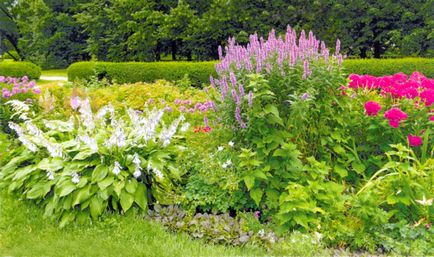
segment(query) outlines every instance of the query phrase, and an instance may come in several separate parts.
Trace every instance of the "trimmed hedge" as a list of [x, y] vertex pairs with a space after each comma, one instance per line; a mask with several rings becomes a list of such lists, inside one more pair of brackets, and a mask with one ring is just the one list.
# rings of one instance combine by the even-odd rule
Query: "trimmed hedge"
[[[216, 62], [135, 62], [122, 63], [100, 62], [79, 62], [71, 65], [68, 69], [68, 78], [71, 82], [77, 79], [84, 79], [88, 80], [95, 76], [100, 80], [104, 78], [119, 83], [152, 82], [159, 79], [174, 81], [182, 79], [186, 73], [188, 74], [194, 86], [200, 86], [204, 83], [208, 85], [210, 76], [216, 74], [215, 69]], [[410, 74], [415, 71], [421, 72], [428, 77], [434, 77], [434, 59], [416, 58], [405, 58], [401, 59], [353, 59], [344, 61], [344, 68], [347, 73], [368, 74], [376, 76], [391, 75], [400, 72]]]
[[27, 62], [4, 61], [3, 61], [1, 62], [0, 63], [0, 76], [20, 77], [27, 76], [31, 79], [39, 79], [39, 78], [41, 74], [41, 68], [33, 63]]
[[402, 58], [398, 59], [356, 59], [346, 60], [342, 63], [347, 73], [364, 74], [369, 74], [375, 76], [393, 75], [399, 72], [402, 72], [409, 75], [415, 71], [418, 71], [422, 73], [427, 77], [432, 78], [434, 77], [434, 58]]
[[193, 85], [198, 86], [209, 83], [209, 79], [210, 75], [215, 75], [215, 62], [131, 62], [121, 63], [101, 62], [79, 62], [71, 65], [67, 70], [69, 82], [78, 79], [84, 79], [88, 80], [95, 76], [100, 80], [104, 78], [119, 83], [150, 82], [160, 79], [164, 79], [170, 81], [176, 81], [182, 79], [187, 73]]

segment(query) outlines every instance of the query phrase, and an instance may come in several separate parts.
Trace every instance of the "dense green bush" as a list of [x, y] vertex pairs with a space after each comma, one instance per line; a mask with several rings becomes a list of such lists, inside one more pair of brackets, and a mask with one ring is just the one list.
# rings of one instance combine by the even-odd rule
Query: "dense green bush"
[[32, 63], [28, 62], [22, 62], [2, 61], [4, 62], [0, 62], [0, 76], [21, 77], [26, 76], [30, 79], [39, 79], [39, 78], [41, 74], [41, 68], [38, 66]]
[[[135, 62], [125, 63], [95, 62], [79, 62], [71, 65], [68, 69], [68, 77], [71, 82], [77, 79], [83, 79], [90, 80], [93, 76], [99, 79], [105, 78], [111, 81], [115, 81], [119, 83], [148, 82], [153, 82], [158, 79], [163, 79], [175, 81], [181, 79], [186, 73], [190, 78], [194, 86], [198, 86], [209, 81], [209, 77], [215, 75], [215, 62], [164, 62], [142, 63]], [[358, 74], [369, 74], [374, 76], [391, 75], [400, 72], [410, 74], [415, 71], [419, 71], [429, 77], [434, 77], [434, 59], [422, 58], [404, 58], [402, 59], [357, 59], [345, 60], [343, 64], [345, 71], [349, 74], [353, 73]]]
[[99, 62], [79, 62], [71, 65], [68, 69], [68, 77], [71, 82], [77, 79], [84, 79], [88, 80], [94, 76], [99, 79], [105, 78], [111, 81], [119, 83], [150, 82], [160, 79], [164, 79], [172, 81], [176, 81], [181, 79], [186, 75], [188, 75], [193, 85], [199, 86], [203, 83], [208, 83], [210, 75], [215, 75], [214, 62], [202, 62], [198, 63], [192, 62], [156, 62], [152, 63], [136, 62], [121, 63]]
[[401, 59], [359, 59], [345, 60], [343, 63], [347, 73], [364, 74], [369, 74], [375, 76], [392, 75], [397, 73], [402, 72], [409, 75], [415, 71], [418, 71], [424, 74], [428, 77], [434, 77], [434, 58], [403, 58]]

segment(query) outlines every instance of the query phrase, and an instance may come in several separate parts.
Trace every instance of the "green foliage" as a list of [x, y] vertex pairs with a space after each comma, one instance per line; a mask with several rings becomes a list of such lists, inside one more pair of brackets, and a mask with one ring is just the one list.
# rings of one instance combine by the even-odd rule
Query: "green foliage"
[[247, 224], [247, 221], [240, 217], [234, 218], [226, 214], [197, 214], [193, 216], [190, 216], [176, 206], [172, 206], [166, 207], [156, 206], [154, 211], [150, 211], [151, 218], [160, 222], [171, 229], [176, 231], [189, 233], [193, 238], [202, 238], [213, 243], [221, 243], [229, 245], [243, 245], [255, 242], [261, 244], [272, 244], [276, 242], [277, 238], [274, 233], [270, 231], [258, 233], [250, 230]]
[[105, 78], [110, 81], [118, 83], [153, 82], [159, 79], [163, 79], [171, 81], [177, 81], [183, 79], [187, 74], [193, 86], [199, 87], [203, 84], [207, 84], [211, 75], [215, 74], [214, 66], [215, 62], [202, 62], [198, 63], [192, 62], [175, 62], [137, 63], [133, 62], [129, 63], [87, 62], [73, 63], [68, 69], [68, 78], [71, 82], [77, 79], [89, 79], [93, 76], [99, 79]]
[[38, 66], [32, 63], [28, 62], [22, 62], [2, 61], [4, 62], [0, 62], [0, 76], [4, 76], [15, 77], [20, 78], [24, 76], [28, 76], [30, 80], [31, 79], [39, 79], [39, 78], [41, 74], [41, 68]]
[[116, 117], [113, 107], [107, 105], [96, 114], [92, 113], [88, 100], [75, 100], [80, 108], [68, 121], [54, 120], [43, 120], [44, 130], [36, 126], [37, 119], [30, 121], [28, 113], [24, 124], [20, 125], [11, 122], [9, 126], [15, 131], [23, 146], [16, 148], [10, 161], [0, 169], [1, 185], [11, 192], [15, 192], [25, 199], [30, 199], [40, 203], [45, 207], [45, 216], [59, 218], [61, 227], [76, 219], [97, 218], [107, 209], [126, 213], [134, 204], [145, 210], [156, 201], [163, 203], [174, 203], [177, 197], [172, 193], [183, 172], [174, 166], [177, 151], [184, 151], [180, 143], [180, 136], [174, 136], [183, 117], [178, 118], [168, 127], [161, 124], [164, 111], [154, 109], [143, 118], [132, 109], [127, 110], [128, 115]]
[[[378, 204], [382, 203], [393, 215], [396, 220], [407, 220], [415, 222], [422, 221], [431, 221], [434, 217], [434, 207], [432, 203], [434, 196], [432, 191], [434, 180], [433, 174], [434, 166], [433, 158], [426, 161], [419, 161], [413, 151], [399, 144], [397, 145], [392, 145], [393, 150], [386, 153], [389, 161], [369, 179], [369, 181], [359, 190], [358, 194], [368, 193], [373, 190], [378, 198]], [[395, 209], [397, 212], [390, 211]]]
[[415, 71], [420, 72], [426, 76], [431, 78], [434, 77], [434, 59], [430, 58], [404, 58], [400, 59], [353, 59], [345, 60], [343, 64], [346, 73], [363, 74], [367, 74], [377, 76], [392, 75], [401, 72], [410, 75]]
[[[185, 62], [130, 63], [115, 63], [93, 62], [79, 62], [71, 65], [68, 69], [68, 78], [71, 82], [77, 79], [84, 79], [89, 80], [93, 77], [99, 79], [107, 78], [118, 83], [147, 82], [153, 82], [158, 79], [164, 79], [174, 81], [181, 80], [187, 73], [194, 86], [198, 86], [209, 83], [209, 77], [215, 75], [214, 62], [195, 62], [191, 63]], [[394, 74], [400, 72], [408, 74], [418, 71], [429, 77], [434, 76], [434, 71], [432, 67], [434, 64], [432, 59], [416, 58], [405, 58], [401, 59], [349, 59], [344, 61], [343, 65], [347, 74], [370, 74], [376, 76], [381, 76]]]
[[67, 0], [61, 2], [37, 0], [31, 0], [27, 1], [20, 1], [15, 7], [19, 15], [14, 19], [20, 35], [18, 42], [19, 44], [20, 54], [24, 60], [27, 60], [37, 64], [45, 69], [64, 68], [74, 62], [84, 60], [89, 58], [88, 54], [84, 52], [87, 36], [82, 32], [83, 28], [76, 21], [73, 16], [78, 10], [78, 5], [86, 1]]
[[105, 215], [102, 220], [93, 221], [88, 223], [76, 223], [62, 229], [56, 224], [43, 219], [43, 210], [36, 204], [25, 201], [19, 201], [3, 192], [0, 196], [0, 236], [2, 240], [0, 251], [2, 255], [13, 256], [62, 256], [117, 257], [126, 255], [137, 256], [162, 257], [196, 257], [207, 256], [211, 257], [232, 256], [270, 256], [263, 248], [256, 246], [234, 247], [226, 247], [222, 245], [212, 245], [202, 240], [195, 240], [183, 233], [172, 233], [168, 231], [160, 224], [143, 218], [142, 214], [132, 212], [125, 215], [111, 214]]

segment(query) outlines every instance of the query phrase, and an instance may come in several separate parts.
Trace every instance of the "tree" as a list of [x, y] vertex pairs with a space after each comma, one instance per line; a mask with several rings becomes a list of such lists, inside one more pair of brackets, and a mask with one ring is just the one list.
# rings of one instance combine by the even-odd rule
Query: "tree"
[[19, 1], [18, 7], [19, 15], [16, 22], [21, 35], [19, 42], [19, 46], [23, 58], [38, 64], [44, 68], [63, 68], [76, 61], [88, 59], [88, 55], [84, 51], [86, 44], [86, 35], [82, 33], [82, 29], [72, 16], [77, 12], [77, 5], [85, 0], [75, 1], [77, 0], [56, 1], [28, 0], [26, 1]]
[[[0, 34], [3, 42], [0, 42], [0, 46], [2, 50], [8, 53], [11, 50], [15, 51], [19, 56], [20, 50], [18, 46], [19, 33], [16, 25], [17, 13], [17, 4], [15, 0], [3, 0], [0, 4]], [[8, 54], [15, 59], [18, 59], [14, 54]]]

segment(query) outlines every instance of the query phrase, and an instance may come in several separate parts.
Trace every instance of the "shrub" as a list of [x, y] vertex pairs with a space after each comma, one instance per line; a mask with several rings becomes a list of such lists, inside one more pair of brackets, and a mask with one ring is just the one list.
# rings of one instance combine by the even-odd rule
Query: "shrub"
[[[45, 110], [51, 110], [46, 115], [70, 116], [72, 110], [68, 101], [74, 93], [82, 98], [90, 98], [92, 109], [97, 110], [108, 104], [112, 105], [116, 111], [123, 112], [125, 106], [138, 110], [142, 109], [146, 105], [150, 108], [166, 109], [166, 116], [173, 117], [182, 113], [189, 121], [194, 126], [198, 126], [203, 125], [204, 117], [210, 113], [209, 106], [209, 102], [205, 93], [201, 90], [194, 88], [189, 88], [184, 90], [170, 82], [160, 80], [152, 84], [144, 83], [139, 83], [119, 85], [115, 85], [104, 87], [94, 88], [74, 87], [75, 85], [70, 86], [48, 85], [42, 86], [42, 98], [37, 97], [35, 100], [39, 100], [41, 106]], [[46, 93], [52, 97], [45, 97]]]
[[127, 114], [118, 118], [112, 106], [102, 107], [96, 114], [92, 113], [89, 101], [73, 97], [70, 104], [75, 111], [74, 115], [67, 121], [57, 120], [43, 120], [43, 126], [38, 127], [37, 119], [33, 119], [26, 111], [25, 104], [14, 100], [15, 111], [22, 116], [26, 114], [24, 124], [9, 123], [10, 128], [15, 131], [22, 146], [17, 148], [12, 159], [0, 169], [0, 178], [2, 186], [7, 187], [10, 192], [16, 192], [24, 198], [40, 202], [45, 208], [45, 214], [49, 217], [61, 217], [61, 226], [79, 217], [98, 217], [107, 209], [126, 212], [135, 204], [145, 210], [156, 201], [165, 204], [175, 203], [176, 195], [171, 192], [183, 173], [174, 164], [177, 152], [182, 150], [182, 138], [177, 132], [187, 129], [189, 124], [186, 123], [179, 129], [184, 117], [180, 116], [167, 127], [162, 120], [164, 111], [156, 109], [145, 112], [146, 117], [129, 108]]
[[2, 61], [4, 62], [0, 62], [0, 76], [18, 77], [22, 77], [26, 76], [30, 79], [39, 79], [39, 78], [41, 74], [41, 68], [33, 63], [27, 62]]
[[[142, 63], [116, 63], [94, 62], [79, 62], [71, 65], [68, 69], [68, 80], [73, 81], [80, 79], [90, 80], [93, 77], [100, 79], [106, 78], [121, 83], [144, 82], [153, 82], [158, 79], [164, 79], [173, 81], [180, 80], [186, 74], [188, 74], [194, 86], [199, 86], [204, 83], [208, 85], [210, 76], [215, 76], [215, 62], [164, 62]], [[346, 60], [342, 63], [346, 73], [369, 74], [377, 76], [390, 75], [400, 72], [404, 72], [408, 75], [415, 71], [419, 71], [430, 77], [434, 77], [434, 59], [416, 58], [404, 58], [402, 59], [354, 59]]]
[[135, 62], [121, 63], [99, 62], [79, 62], [71, 65], [68, 69], [68, 78], [71, 82], [77, 79], [85, 79], [87, 80], [95, 77], [100, 80], [105, 78], [112, 82], [121, 83], [148, 82], [153, 82], [159, 79], [163, 79], [171, 81], [182, 80], [187, 73], [191, 81], [194, 86], [200, 86], [204, 83], [208, 84], [210, 75], [214, 74], [214, 62], [201, 62], [197, 63], [193, 62], [165, 62], [145, 63]]
[[357, 59], [345, 60], [343, 64], [345, 70], [348, 74], [352, 73], [359, 74], [367, 74], [377, 76], [392, 75], [399, 72], [402, 72], [408, 75], [412, 74], [413, 72], [418, 71], [424, 74], [429, 77], [434, 77], [434, 59], [422, 58], [404, 58], [400, 59]]
[[68, 67], [67, 72], [68, 80], [71, 81], [79, 80], [83, 79], [84, 80], [89, 80], [94, 76], [96, 76], [95, 66], [96, 68], [96, 62], [78, 62], [72, 64]]

